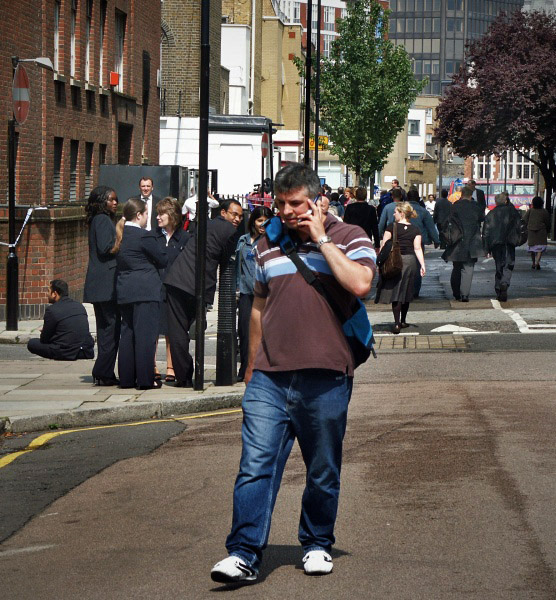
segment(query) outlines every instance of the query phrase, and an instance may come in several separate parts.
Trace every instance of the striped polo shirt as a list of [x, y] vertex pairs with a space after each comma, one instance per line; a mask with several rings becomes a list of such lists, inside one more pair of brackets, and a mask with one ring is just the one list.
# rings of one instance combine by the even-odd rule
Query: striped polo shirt
[[[305, 369], [329, 369], [353, 375], [353, 358], [342, 330], [341, 322], [351, 315], [357, 302], [355, 297], [341, 286], [335, 279], [327, 262], [316, 244], [309, 240], [298, 245], [297, 250], [300, 257], [319, 277], [343, 314], [335, 315], [325, 298], [306, 282], [293, 263], [282, 251], [278, 244], [271, 243], [266, 235], [258, 244], [255, 250], [256, 269], [254, 295], [266, 299], [262, 320], [262, 339], [253, 368], [264, 371], [285, 371]], [[375, 273], [376, 269], [376, 255], [371, 241], [360, 227], [343, 223], [329, 214], [324, 223], [326, 234], [332, 238], [332, 242], [351, 260], [368, 267]]]

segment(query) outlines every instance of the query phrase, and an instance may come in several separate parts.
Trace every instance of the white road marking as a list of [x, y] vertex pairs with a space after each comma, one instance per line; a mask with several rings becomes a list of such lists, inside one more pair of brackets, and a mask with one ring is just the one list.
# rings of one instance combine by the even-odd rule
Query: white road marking
[[0, 558], [3, 558], [19, 554], [37, 552], [50, 549], [55, 547], [55, 544], [50, 544], [48, 545], [44, 545], [32, 546], [23, 548], [1, 551], [0, 552]]
[[431, 333], [472, 333], [476, 331], [470, 328], [449, 324], [444, 325], [431, 330]]
[[511, 318], [516, 324], [521, 334], [522, 333], [554, 333], [554, 326], [548, 325], [543, 329], [539, 328], [534, 325], [529, 326], [526, 321], [522, 318], [520, 314], [510, 309], [504, 309], [498, 300], [490, 299], [494, 309], [500, 310]]

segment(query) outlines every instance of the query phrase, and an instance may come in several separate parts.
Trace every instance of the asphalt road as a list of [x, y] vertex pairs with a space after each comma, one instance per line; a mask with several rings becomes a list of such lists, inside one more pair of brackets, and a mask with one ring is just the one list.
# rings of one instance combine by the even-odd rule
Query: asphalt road
[[[203, 417], [180, 424], [152, 424], [54, 437], [44, 448], [20, 457], [0, 470], [0, 504], [26, 505], [32, 497], [44, 498], [47, 508], [34, 507], [35, 517], [0, 546], [0, 581], [11, 597], [20, 599], [175, 598], [210, 598], [221, 592], [240, 598], [262, 598], [441, 599], [554, 599], [556, 595], [556, 519], [554, 509], [556, 494], [556, 382], [553, 351], [385, 353], [358, 371], [346, 438], [334, 572], [325, 578], [304, 577], [296, 534], [305, 473], [297, 446], [290, 458], [275, 511], [271, 535], [259, 584], [231, 591], [210, 582], [210, 566], [225, 555], [224, 542], [231, 520], [231, 492], [239, 458], [241, 416], [236, 413]], [[5, 440], [4, 451], [23, 447], [28, 439]]]

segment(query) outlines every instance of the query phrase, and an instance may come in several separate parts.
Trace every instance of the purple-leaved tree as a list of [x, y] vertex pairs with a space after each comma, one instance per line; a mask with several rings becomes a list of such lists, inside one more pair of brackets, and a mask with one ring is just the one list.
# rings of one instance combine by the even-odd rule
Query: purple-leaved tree
[[556, 16], [537, 11], [525, 13], [519, 11], [511, 15], [501, 15], [492, 25], [484, 37], [467, 46], [465, 63], [448, 88], [437, 112], [439, 123], [435, 133], [443, 144], [451, 144], [457, 153], [463, 156], [498, 153], [511, 149], [518, 151], [535, 163], [542, 173], [547, 189], [547, 209], [551, 208], [551, 194], [556, 185]]

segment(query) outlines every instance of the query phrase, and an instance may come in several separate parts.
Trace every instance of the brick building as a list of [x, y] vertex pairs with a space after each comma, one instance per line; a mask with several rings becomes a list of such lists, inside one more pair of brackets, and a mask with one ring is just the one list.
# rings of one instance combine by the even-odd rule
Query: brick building
[[[201, 3], [197, 0], [164, 0], [162, 7], [162, 33], [161, 98], [163, 115], [179, 115], [185, 117], [199, 117], [200, 60], [200, 31]], [[227, 101], [225, 90], [221, 91], [221, 85], [227, 85], [227, 74], [220, 69], [222, 0], [210, 0], [210, 92], [209, 105], [211, 112], [222, 113]]]
[[[160, 0], [144, 0], [138, 3], [130, 0], [23, 0], [17, 3], [2, 0], [2, 20], [0, 26], [0, 88], [0, 108], [5, 130], [12, 115], [11, 89], [12, 71], [10, 56], [30, 59], [42, 56], [49, 57], [54, 65], [54, 73], [30, 64], [26, 65], [30, 83], [31, 107], [26, 124], [17, 127], [16, 202], [16, 233], [20, 230], [28, 206], [38, 206], [24, 232], [18, 247], [20, 314], [23, 319], [42, 315], [46, 301], [48, 282], [54, 278], [67, 279], [72, 297], [81, 298], [88, 257], [86, 228], [83, 205], [88, 193], [97, 183], [99, 164], [125, 164], [158, 163], [159, 105], [157, 84], [160, 56]], [[0, 201], [8, 202], [7, 135], [2, 134], [0, 141]], [[6, 247], [0, 245], [0, 318], [4, 318]], [[7, 204], [0, 204], [0, 241], [8, 242]]]

